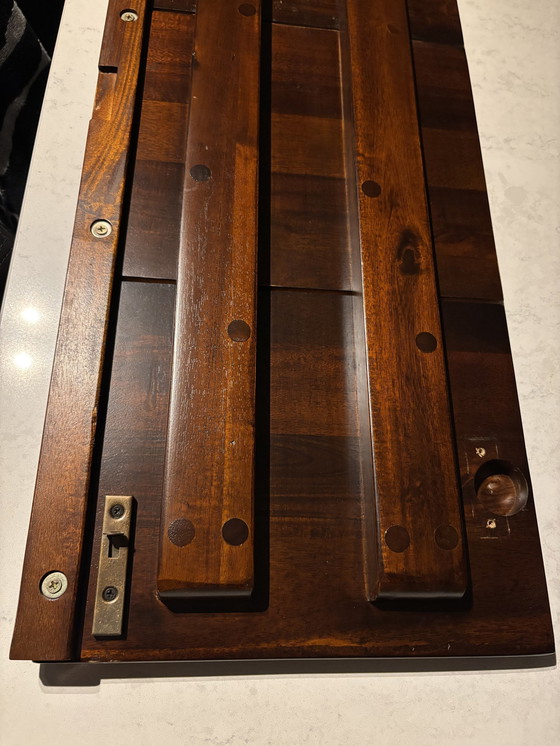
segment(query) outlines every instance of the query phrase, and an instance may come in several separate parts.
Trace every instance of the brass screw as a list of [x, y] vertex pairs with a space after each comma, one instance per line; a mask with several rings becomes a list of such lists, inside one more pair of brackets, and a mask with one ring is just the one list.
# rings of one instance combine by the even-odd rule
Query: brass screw
[[138, 20], [138, 14], [134, 11], [129, 10], [127, 11], [123, 11], [120, 16], [121, 20], [125, 22], [134, 22]]

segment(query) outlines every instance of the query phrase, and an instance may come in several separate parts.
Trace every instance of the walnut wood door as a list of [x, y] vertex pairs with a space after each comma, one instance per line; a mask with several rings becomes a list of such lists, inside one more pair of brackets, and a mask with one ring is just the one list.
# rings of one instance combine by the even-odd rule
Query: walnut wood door
[[534, 656], [553, 653], [552, 630], [469, 80], [454, 0], [274, 0], [137, 0], [111, 0], [99, 68], [99, 81], [88, 141], [11, 656], [46, 661], [504, 656]]

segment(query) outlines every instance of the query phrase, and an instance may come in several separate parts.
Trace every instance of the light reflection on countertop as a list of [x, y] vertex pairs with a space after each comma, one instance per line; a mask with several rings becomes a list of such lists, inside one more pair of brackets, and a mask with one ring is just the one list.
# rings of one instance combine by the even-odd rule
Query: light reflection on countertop
[[26, 321], [31, 324], [36, 324], [41, 318], [41, 314], [36, 308], [32, 307], [26, 307], [21, 313], [21, 317]]
[[25, 352], [20, 352], [15, 355], [13, 359], [14, 362], [17, 367], [22, 370], [26, 370], [30, 368], [33, 363], [33, 358], [29, 353]]

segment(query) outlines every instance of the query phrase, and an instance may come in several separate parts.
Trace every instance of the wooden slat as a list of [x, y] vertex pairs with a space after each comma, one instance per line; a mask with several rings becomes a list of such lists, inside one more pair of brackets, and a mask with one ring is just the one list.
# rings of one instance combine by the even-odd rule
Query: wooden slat
[[196, 19], [194, 15], [171, 12], [155, 11], [152, 16], [148, 49], [134, 178], [128, 221], [123, 273], [128, 277], [176, 280], [181, 224], [182, 194], [184, 179], [194, 34]]
[[378, 567], [369, 587], [372, 599], [389, 600], [461, 597], [467, 589], [467, 568], [462, 539], [463, 530], [458, 490], [432, 248], [425, 194], [405, 1], [381, 0], [374, 4], [362, 0], [348, 4], [349, 33], [356, 142], [364, 301], [377, 507], [378, 540], [370, 539], [369, 552], [377, 551]]
[[197, 12], [191, 110], [187, 148], [185, 195], [183, 207], [182, 243], [179, 257], [174, 362], [160, 546], [158, 589], [162, 598], [250, 595], [253, 585], [253, 500], [255, 383], [258, 123], [259, 115], [260, 3], [253, 3], [256, 13], [228, 0], [201, 4]]
[[[72, 658], [78, 575], [82, 551], [84, 522], [106, 329], [119, 227], [126, 166], [142, 42], [145, 2], [141, 0], [134, 6], [140, 17], [136, 22], [124, 23], [119, 14], [129, 6], [124, 0], [111, 0], [100, 62], [102, 66], [118, 67], [118, 72], [100, 72], [97, 101], [90, 126], [64, 297], [24, 567], [18, 612], [11, 652], [12, 658], [31, 658], [41, 660], [63, 660]], [[55, 601], [44, 598], [39, 588], [42, 577], [55, 569], [68, 577], [68, 590]], [[95, 239], [89, 227], [97, 219], [110, 220], [114, 231], [107, 238]]]

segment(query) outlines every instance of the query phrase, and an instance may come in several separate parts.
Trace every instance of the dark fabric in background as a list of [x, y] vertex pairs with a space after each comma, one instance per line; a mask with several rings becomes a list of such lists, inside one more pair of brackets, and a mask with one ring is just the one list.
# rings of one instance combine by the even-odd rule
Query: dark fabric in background
[[37, 127], [51, 59], [59, 26], [64, 0], [0, 0], [0, 300], [3, 294]]

